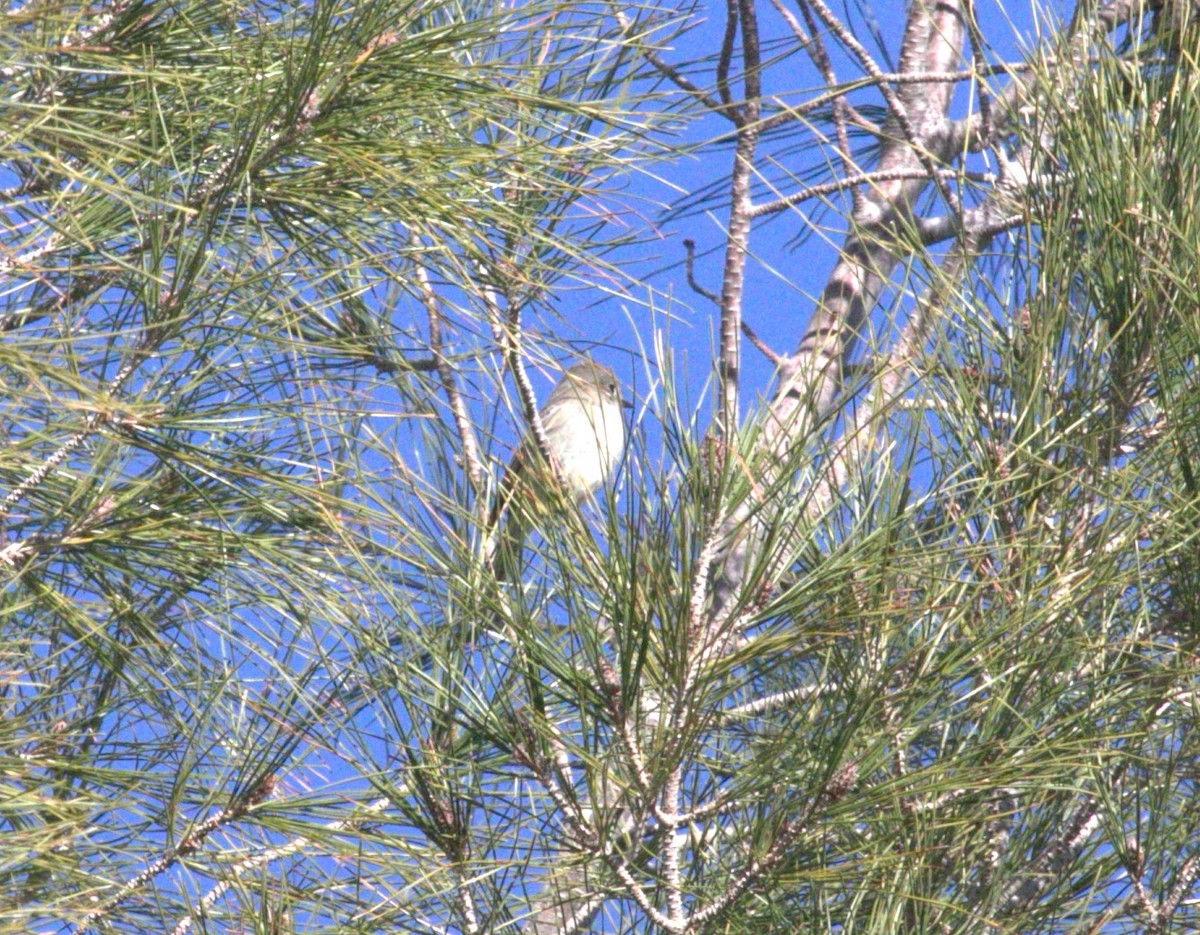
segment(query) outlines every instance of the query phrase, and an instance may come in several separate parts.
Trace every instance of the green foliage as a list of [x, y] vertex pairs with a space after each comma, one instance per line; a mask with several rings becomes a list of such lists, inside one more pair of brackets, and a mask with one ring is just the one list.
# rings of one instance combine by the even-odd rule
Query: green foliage
[[[686, 910], [692, 932], [1131, 932], [1177, 892], [1176, 929], [1195, 923], [1196, 793], [1197, 480], [1200, 257], [1200, 96], [1186, 44], [1102, 47], [1071, 81], [1045, 63], [1032, 81], [1040, 107], [1011, 136], [1052, 138], [1055, 151], [1022, 208], [1026, 233], [993, 245], [990, 269], [944, 284], [930, 254], [916, 255], [896, 278], [957, 296], [904, 401], [849, 441], [850, 409], [779, 447], [779, 427], [757, 416], [727, 445], [706, 436], [667, 347], [655, 348], [661, 379], [644, 402], [663, 443], [634, 438], [617, 494], [557, 515], [535, 537], [528, 577], [501, 585], [485, 563], [494, 423], [507, 409], [496, 365], [518, 328], [571, 282], [616, 275], [605, 249], [624, 235], [599, 220], [622, 171], [669, 147], [675, 109], [637, 78], [657, 17], [622, 27], [603, 4], [439, 2], [28, 5], [7, 14], [0, 101], [4, 291], [0, 295], [0, 575], [0, 931], [561, 931], [647, 931]], [[754, 548], [735, 605], [712, 624], [721, 528], [731, 515]], [[464, 398], [446, 402], [445, 371]]]
[[[434, 269], [446, 316], [479, 314], [484, 300], [475, 271], [503, 261], [521, 272], [509, 305], [537, 305], [548, 285], [600, 252], [609, 233], [575, 205], [583, 198], [603, 199], [608, 180], [639, 150], [643, 119], [626, 87], [629, 53], [606, 20], [584, 5], [459, 3], [206, 3], [116, 3], [105, 9], [33, 3], [5, 15], [2, 115], [4, 270], [0, 362], [4, 542], [2, 763], [5, 786], [4, 916], [12, 931], [39, 930], [56, 919], [79, 923], [159, 854], [189, 855], [199, 822], [224, 808], [225, 847], [257, 849], [297, 829], [351, 855], [361, 847], [307, 825], [392, 782], [397, 760], [355, 752], [373, 736], [371, 667], [360, 658], [380, 630], [384, 659], [417, 620], [406, 604], [400, 558], [422, 530], [403, 530], [394, 503], [434, 492], [397, 466], [396, 449], [445, 443], [439, 424], [416, 266]], [[104, 926], [157, 931], [189, 916], [184, 888], [154, 875]], [[286, 896], [292, 912], [328, 921], [345, 917], [337, 895]], [[243, 815], [285, 773], [284, 786], [306, 804]], [[259, 900], [252, 883], [227, 911], [235, 916]], [[195, 887], [217, 871], [198, 864]]]

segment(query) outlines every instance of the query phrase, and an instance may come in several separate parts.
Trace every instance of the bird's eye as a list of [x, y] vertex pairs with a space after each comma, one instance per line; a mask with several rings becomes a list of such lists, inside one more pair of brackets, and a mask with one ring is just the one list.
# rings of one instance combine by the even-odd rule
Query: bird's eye
[[615, 383], [610, 382], [607, 387], [610, 394], [615, 396], [617, 392], [617, 388]]

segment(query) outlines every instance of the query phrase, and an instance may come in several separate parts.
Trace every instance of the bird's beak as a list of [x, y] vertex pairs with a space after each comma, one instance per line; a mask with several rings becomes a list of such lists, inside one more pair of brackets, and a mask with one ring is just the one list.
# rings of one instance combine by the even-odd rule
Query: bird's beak
[[631, 409], [631, 410], [635, 408], [634, 403], [628, 400], [622, 399], [621, 404], [624, 408]]

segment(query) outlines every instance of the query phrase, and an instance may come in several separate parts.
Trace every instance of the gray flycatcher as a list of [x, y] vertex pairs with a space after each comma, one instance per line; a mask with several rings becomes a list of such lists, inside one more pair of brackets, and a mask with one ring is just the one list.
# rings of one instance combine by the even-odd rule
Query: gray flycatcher
[[[569, 499], [577, 503], [586, 500], [605, 484], [622, 453], [626, 436], [622, 408], [633, 405], [622, 398], [620, 381], [612, 370], [586, 359], [567, 370], [539, 411], [550, 453]], [[488, 556], [499, 581], [514, 580], [519, 576], [524, 542], [529, 532], [548, 511], [553, 501], [546, 498], [547, 484], [555, 483], [555, 471], [547, 469], [535, 440], [527, 434], [518, 447], [503, 476], [489, 526], [493, 533]]]

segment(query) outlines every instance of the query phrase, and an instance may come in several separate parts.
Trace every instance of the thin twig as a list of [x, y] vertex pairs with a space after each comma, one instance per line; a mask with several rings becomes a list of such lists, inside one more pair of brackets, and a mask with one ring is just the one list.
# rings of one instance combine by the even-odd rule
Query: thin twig
[[1026, 61], [999, 63], [990, 65], [974, 64], [971, 68], [953, 71], [912, 74], [882, 73], [869, 81], [873, 85], [881, 81], [895, 85], [941, 83], [956, 83], [966, 81], [975, 81], [983, 78], [997, 76], [1006, 76], [1033, 70], [1034, 65]]
[[209, 835], [220, 828], [242, 817], [255, 805], [270, 797], [275, 787], [275, 777], [269, 777], [240, 796], [232, 803], [192, 829], [185, 837], [131, 879], [115, 894], [85, 916], [75, 930], [76, 934], [85, 932], [105, 915], [156, 876], [168, 869], [181, 859], [195, 852]]
[[738, 109], [733, 107], [729, 83], [729, 75], [738, 23], [737, 0], [726, 0], [726, 23], [718, 58], [716, 76], [718, 94], [726, 112], [739, 127], [743, 118]]
[[741, 322], [741, 329], [743, 333], [753, 346], [761, 352], [773, 366], [778, 367], [783, 360], [783, 356], [778, 354], [774, 351], [762, 340], [748, 323], [743, 319]]
[[555, 459], [539, 413], [537, 401], [525, 368], [520, 346], [520, 327], [519, 308], [515, 306], [509, 310], [507, 321], [503, 319], [495, 289], [485, 282], [482, 286], [482, 295], [494, 338], [501, 349], [507, 365], [514, 378], [524, 418], [530, 433], [550, 475], [561, 489], [565, 489], [559, 466]]
[[[217, 883], [200, 899], [195, 912], [179, 921], [170, 935], [185, 935], [191, 929], [195, 918], [205, 918], [216, 903], [231, 887], [233, 882], [249, 870], [312, 847], [315, 843], [307, 836], [297, 836], [285, 844], [256, 853], [233, 864], [230, 868], [228, 876]], [[352, 829], [360, 825], [372, 816], [382, 812], [388, 804], [387, 798], [379, 798], [367, 804], [360, 813], [348, 818], [328, 823], [323, 827], [328, 831], [336, 833]]]
[[[440, 380], [458, 432], [467, 476], [476, 495], [483, 489], [485, 473], [474, 431], [456, 382], [454, 370], [446, 356], [442, 326], [443, 316], [426, 267], [414, 257], [414, 271], [421, 298], [426, 310], [429, 325], [430, 343]], [[415, 233], [410, 236], [410, 242], [415, 251], [420, 249], [420, 240]]]
[[695, 241], [688, 238], [681, 241], [686, 251], [685, 265], [686, 279], [690, 288], [698, 294], [719, 306], [721, 300], [717, 294], [699, 284], [694, 275], [695, 247]]
[[[894, 169], [859, 174], [808, 187], [770, 202], [754, 205], [751, 210], [751, 217], [756, 218], [780, 212], [810, 199], [823, 196], [864, 184], [874, 184], [879, 182], [928, 178], [928, 172], [923, 169]], [[952, 169], [943, 169], [936, 172], [939, 177], [947, 179], [961, 179], [993, 185], [999, 178], [993, 173], [966, 172]]]
[[[984, 61], [981, 33], [976, 15], [975, 0], [965, 0], [967, 15], [967, 32], [972, 52], [972, 71]], [[981, 122], [981, 144], [984, 148], [990, 145], [993, 132], [992, 123], [992, 101], [986, 85], [980, 83], [976, 87], [979, 103], [979, 111]]]
[[838, 685], [816, 684], [786, 690], [758, 698], [722, 712], [722, 716], [726, 718], [749, 717], [792, 705], [797, 701], [801, 700], [836, 689]]
[[[0, 501], [0, 522], [7, 516], [10, 510], [30, 492], [42, 484], [46, 477], [73, 452], [81, 446], [96, 431], [113, 418], [114, 413], [109, 410], [88, 412], [83, 427], [70, 437]], [[141, 342], [130, 358], [104, 388], [108, 396], [115, 394], [146, 357], [151, 349], [146, 342]], [[9, 563], [10, 556], [0, 553], [0, 562]]]

